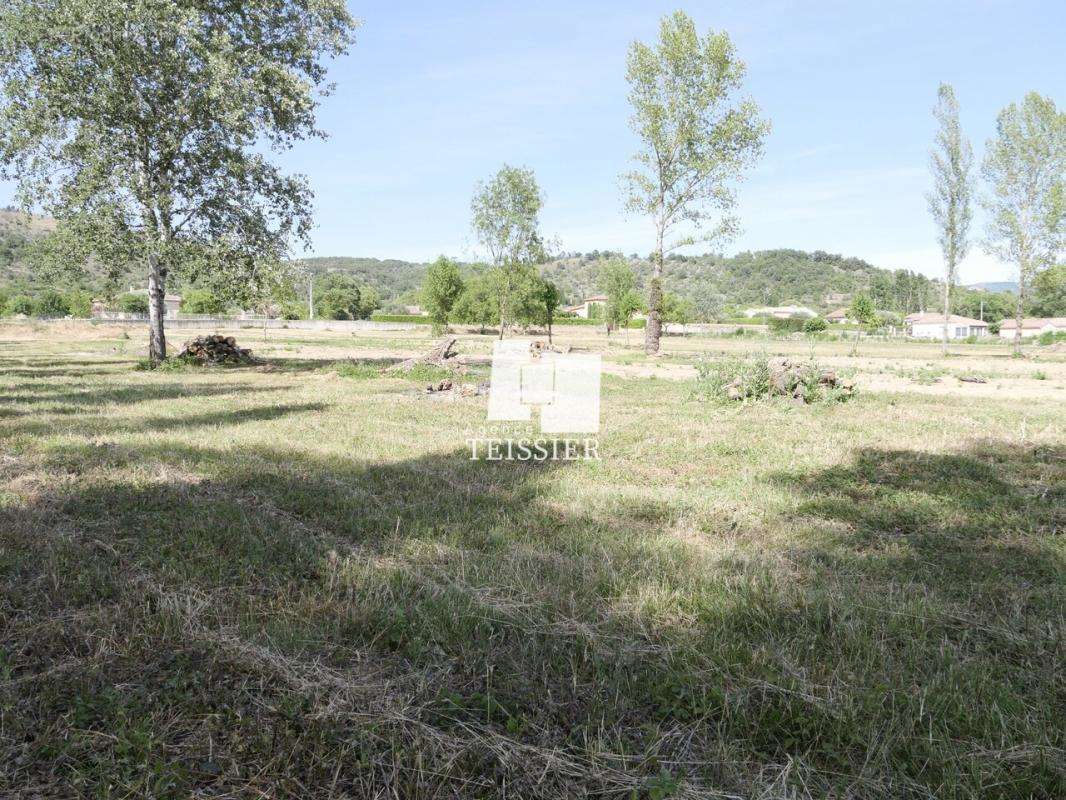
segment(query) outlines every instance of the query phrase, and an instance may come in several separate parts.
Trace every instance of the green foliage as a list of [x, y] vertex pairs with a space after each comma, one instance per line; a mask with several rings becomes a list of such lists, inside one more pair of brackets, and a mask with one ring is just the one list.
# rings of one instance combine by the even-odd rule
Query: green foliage
[[761, 400], [773, 397], [786, 398], [802, 397], [805, 403], [842, 402], [850, 398], [852, 390], [837, 386], [823, 384], [820, 379], [823, 369], [813, 361], [796, 364], [787, 363], [783, 366], [771, 366], [772, 361], [765, 352], [748, 352], [741, 355], [715, 359], [705, 359], [697, 363], [696, 393], [713, 402], [722, 403], [740, 400]]
[[200, 315], [217, 315], [225, 313], [227, 306], [225, 300], [210, 290], [199, 288], [192, 288], [185, 291], [182, 296], [181, 309], [184, 313]]
[[[316, 94], [328, 90], [323, 60], [347, 51], [355, 25], [342, 0], [251, 0], [237, 4], [216, 0], [197, 2], [126, 2], [122, 0], [6, 0], [0, 19], [0, 162], [18, 182], [19, 198], [38, 203], [80, 234], [64, 242], [105, 262], [147, 264], [150, 279], [164, 289], [167, 274], [180, 271], [189, 282], [224, 287], [242, 305], [265, 288], [293, 237], [306, 240], [310, 225], [310, 192], [304, 178], [285, 175], [263, 155], [272, 149], [282, 150], [305, 138], [323, 135], [315, 126]], [[164, 358], [161, 328], [151, 330], [151, 357]], [[68, 262], [72, 269], [84, 268], [84, 257]]]
[[1062, 251], [1063, 219], [1066, 212], [1066, 113], [1058, 111], [1052, 99], [1030, 91], [1020, 105], [1010, 104], [998, 114], [996, 136], [987, 143], [982, 173], [991, 190], [983, 200], [988, 217], [986, 251], [1002, 260], [1019, 266], [1019, 295], [1024, 298], [1037, 273], [1055, 264]]
[[1044, 331], [1037, 338], [1037, 343], [1041, 345], [1049, 345], [1061, 342], [1066, 341], [1066, 331]]
[[634, 313], [640, 309], [640, 299], [636, 291], [636, 277], [628, 263], [618, 257], [604, 261], [599, 270], [599, 283], [607, 297], [607, 301], [604, 316], [608, 326], [608, 330], [625, 327]]
[[13, 316], [18, 315], [32, 316], [35, 311], [35, 305], [33, 300], [29, 295], [19, 294], [10, 297], [7, 301], [4, 308], [5, 314]]
[[351, 379], [360, 380], [367, 380], [381, 377], [382, 373], [382, 369], [380, 365], [371, 363], [361, 362], [351, 362], [339, 365], [334, 369], [339, 376]]
[[465, 282], [464, 289], [453, 308], [453, 319], [458, 323], [477, 325], [483, 330], [487, 327], [498, 325], [500, 321], [500, 295], [497, 286], [497, 269], [488, 269], [475, 274]]
[[370, 318], [372, 321], [383, 322], [400, 322], [431, 325], [432, 321], [429, 317], [420, 315], [373, 313]]
[[473, 229], [478, 240], [490, 252], [495, 270], [493, 282], [501, 325], [501, 337], [505, 327], [517, 318], [523, 288], [529, 279], [528, 273], [531, 268], [545, 259], [545, 249], [539, 229], [539, 215], [544, 199], [532, 170], [513, 167], [505, 164], [488, 183], [478, 183], [471, 205]]
[[1016, 294], [1005, 292], [993, 292], [976, 290], [956, 286], [951, 289], [951, 312], [976, 319], [982, 318], [987, 321], [999, 321], [1014, 315], [1016, 300]]
[[[701, 39], [692, 20], [681, 10], [661, 19], [658, 41], [652, 47], [635, 41], [627, 54], [626, 71], [632, 115], [629, 123], [642, 144], [634, 158], [638, 168], [624, 176], [627, 210], [653, 219], [656, 233], [653, 274], [648, 283], [648, 315], [653, 319], [660, 319], [660, 295], [665, 253], [695, 241], [722, 242], [736, 233], [737, 222], [730, 213], [736, 201], [732, 184], [762, 153], [762, 141], [769, 129], [752, 101], [736, 99], [746, 70], [726, 32], [710, 32]], [[650, 327], [644, 347], [650, 352], [658, 351], [658, 325]]]
[[371, 317], [374, 312], [381, 308], [382, 303], [379, 291], [375, 287], [364, 285], [359, 286], [360, 296], [360, 319], [367, 319]]
[[[860, 291], [870, 293], [878, 307], [906, 314], [931, 307], [937, 300], [936, 284], [925, 276], [905, 270], [890, 271], [877, 268], [862, 260], [819, 251], [778, 250], [743, 252], [728, 258], [710, 254], [695, 256], [672, 255], [667, 258], [663, 281], [664, 290], [688, 299], [695, 305], [695, 319], [699, 321], [723, 320], [731, 316], [728, 307], [742, 308], [767, 305], [805, 305], [820, 309], [829, 294], [838, 293], [852, 296]], [[565, 297], [574, 301], [604, 289], [601, 279], [602, 259], [586, 254], [568, 256], [545, 264], [541, 273], [557, 284]], [[624, 261], [634, 272], [637, 291], [644, 294], [654, 266], [649, 259], [630, 257]], [[838, 300], [831, 308], [843, 305]]]
[[329, 273], [316, 280], [315, 297], [315, 317], [338, 320], [351, 320], [363, 318], [363, 307], [360, 289], [353, 277], [342, 273]]
[[119, 310], [125, 313], [147, 315], [149, 311], [148, 303], [148, 299], [146, 295], [133, 293], [127, 293], [120, 296], [117, 301], [117, 305]]
[[959, 119], [959, 108], [952, 86], [941, 83], [938, 92], [938, 102], [933, 112], [938, 124], [934, 147], [930, 155], [930, 164], [935, 186], [927, 196], [928, 206], [938, 230], [938, 238], [945, 264], [945, 282], [948, 287], [955, 286], [958, 265], [965, 257], [969, 248], [968, 234], [972, 216], [971, 202], [972, 192], [971, 170], [972, 166], [972, 150], [968, 140], [962, 135]]
[[308, 313], [307, 304], [294, 300], [288, 300], [279, 304], [279, 314], [282, 319], [291, 321], [305, 319]]
[[780, 334], [786, 334], [799, 332], [804, 330], [806, 323], [809, 319], [802, 316], [795, 315], [785, 318], [771, 317], [768, 321], [768, 326], [772, 332]]
[[561, 296], [556, 286], [552, 283], [535, 274], [530, 274], [522, 289], [522, 298], [519, 305], [518, 321], [527, 325], [544, 327], [550, 332], [555, 319], [557, 309], [561, 302]]
[[1066, 317], [1066, 264], [1054, 264], [1038, 272], [1034, 278], [1032, 288], [1031, 314], [1042, 317]]
[[754, 352], [739, 356], [731, 356], [723, 358], [702, 360], [697, 363], [697, 390], [699, 394], [711, 401], [724, 403], [730, 401], [729, 386], [736, 386], [742, 399], [758, 399], [768, 396], [770, 392], [770, 371], [768, 365], [768, 354], [764, 352]]
[[69, 312], [74, 317], [83, 319], [91, 317], [92, 313], [92, 294], [83, 290], [72, 290], [66, 294], [66, 296]]
[[[334, 257], [315, 257], [293, 261], [292, 270], [300, 274], [307, 273], [316, 276], [332, 273], [343, 273], [351, 276], [359, 287], [372, 287], [378, 291], [380, 300], [384, 305], [407, 297], [407, 304], [418, 302], [417, 296], [425, 279], [427, 265], [392, 259], [383, 260], [368, 258]], [[299, 283], [298, 294], [306, 302], [306, 278]]]
[[70, 314], [70, 306], [67, 297], [55, 290], [45, 290], [38, 298], [35, 304], [35, 314], [40, 317], [47, 318], [55, 318], [64, 317]]
[[319, 301], [318, 314], [324, 318], [338, 320], [353, 320], [359, 318], [361, 311], [360, 296], [358, 288], [333, 287], [322, 294]]
[[829, 329], [829, 323], [821, 316], [810, 318], [805, 320], [802, 325], [803, 332], [809, 334], [816, 334], [824, 332]]
[[463, 283], [457, 263], [442, 255], [428, 268], [422, 287], [422, 301], [432, 321], [435, 330], [440, 330], [446, 326], [456, 303], [463, 290]]
[[849, 308], [848, 317], [860, 326], [866, 327], [874, 325], [877, 321], [876, 310], [872, 299], [866, 293], [859, 293], [853, 300]]
[[668, 292], [663, 292], [660, 308], [660, 314], [662, 321], [683, 324], [693, 321], [695, 317], [695, 308], [691, 301], [678, 295]]

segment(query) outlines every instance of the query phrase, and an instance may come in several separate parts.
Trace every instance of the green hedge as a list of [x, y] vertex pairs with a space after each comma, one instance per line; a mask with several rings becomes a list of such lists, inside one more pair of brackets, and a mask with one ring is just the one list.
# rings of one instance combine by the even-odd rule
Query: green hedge
[[[381, 322], [410, 323], [431, 325], [432, 321], [429, 317], [417, 315], [391, 314], [373, 314], [370, 321]], [[576, 325], [581, 326], [601, 326], [605, 324], [602, 319], [588, 319], [577, 317], [560, 317], [553, 321], [553, 327]], [[642, 319], [634, 319], [629, 322], [628, 327], [632, 329], [644, 329], [647, 320]], [[464, 325], [472, 325], [476, 323], [459, 323], [453, 322], [449, 324]]]
[[412, 323], [417, 324], [431, 325], [432, 321], [428, 316], [400, 314], [373, 314], [369, 320], [379, 322]]
[[[558, 317], [553, 322], [553, 327], [566, 326], [603, 326], [607, 323], [602, 319], [590, 319], [579, 317]], [[646, 323], [646, 319], [634, 319], [629, 321], [627, 327], [631, 329], [641, 329], [645, 327]]]

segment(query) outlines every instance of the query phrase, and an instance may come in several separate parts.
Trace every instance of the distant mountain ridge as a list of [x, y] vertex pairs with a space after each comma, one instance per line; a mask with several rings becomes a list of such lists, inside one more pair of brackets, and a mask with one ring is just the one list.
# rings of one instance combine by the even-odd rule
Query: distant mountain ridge
[[[690, 300], [701, 315], [718, 314], [725, 306], [804, 305], [824, 312], [845, 304], [856, 292], [871, 291], [883, 298], [898, 297], [900, 302], [885, 304], [910, 310], [923, 308], [935, 297], [934, 284], [929, 278], [902, 270], [892, 271], [878, 268], [862, 260], [818, 251], [811, 253], [790, 249], [738, 253], [731, 257], [713, 255], [669, 257], [664, 270], [664, 289]], [[316, 273], [335, 271], [350, 273], [361, 282], [378, 288], [385, 302], [415, 302], [428, 265], [403, 261], [337, 257], [301, 258], [296, 265]], [[605, 258], [623, 259], [635, 273], [638, 289], [644, 290], [653, 268], [649, 259], [612, 251], [594, 251], [582, 254], [568, 254], [542, 265], [541, 272], [558, 286], [567, 303], [579, 302], [582, 298], [603, 291], [598, 278]], [[474, 265], [463, 263], [461, 270], [470, 273]]]
[[981, 291], [996, 292], [1004, 292], [1017, 293], [1018, 289], [1018, 284], [1014, 281], [1000, 281], [998, 282], [983, 282], [968, 284], [965, 288]]

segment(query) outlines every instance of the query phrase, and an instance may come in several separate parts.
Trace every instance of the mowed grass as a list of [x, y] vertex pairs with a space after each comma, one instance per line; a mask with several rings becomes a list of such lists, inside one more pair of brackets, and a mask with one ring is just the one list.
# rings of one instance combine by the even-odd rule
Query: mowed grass
[[420, 382], [379, 373], [380, 353], [340, 364], [300, 355], [307, 343], [270, 332], [278, 360], [268, 368], [135, 371], [132, 347], [107, 339], [4, 342], [0, 365], [0, 795], [19, 797], [701, 797], [1056, 798], [1066, 795], [1064, 643], [1066, 459], [1062, 401], [863, 393], [847, 404], [799, 408], [783, 403], [721, 407], [700, 402], [687, 381], [605, 376], [599, 462], [471, 462], [465, 435], [485, 425], [484, 397], [440, 401], [419, 393]]

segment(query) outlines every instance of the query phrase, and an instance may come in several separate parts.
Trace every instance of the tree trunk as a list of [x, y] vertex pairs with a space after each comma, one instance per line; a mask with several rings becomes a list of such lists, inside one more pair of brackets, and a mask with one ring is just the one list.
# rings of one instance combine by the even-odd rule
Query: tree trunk
[[157, 255], [150, 255], [149, 260], [148, 293], [149, 321], [149, 357], [151, 361], [157, 363], [166, 359], [166, 345], [164, 329], [165, 305], [165, 285], [166, 271]]
[[507, 323], [510, 312], [511, 275], [505, 271], [501, 276], [501, 291], [499, 299], [499, 312], [500, 322], [498, 339], [503, 341], [505, 327]]
[[[943, 293], [943, 313], [942, 352], [945, 357], [948, 353], [949, 326], [950, 308], [950, 280], [946, 278]], [[949, 265], [948, 274], [952, 274], [952, 270]]]
[[1024, 308], [1025, 287], [1024, 278], [1024, 269], [1019, 271], [1019, 286], [1015, 309], [1015, 317], [1016, 325], [1013, 344], [1013, 351], [1015, 355], [1021, 355], [1022, 335], [1022, 323]]
[[649, 286], [648, 316], [645, 331], [645, 352], [650, 355], [657, 354], [660, 348], [661, 326], [661, 308], [662, 294], [661, 279], [663, 268], [663, 233], [661, 225], [657, 231], [657, 244], [654, 256], [653, 273]]

